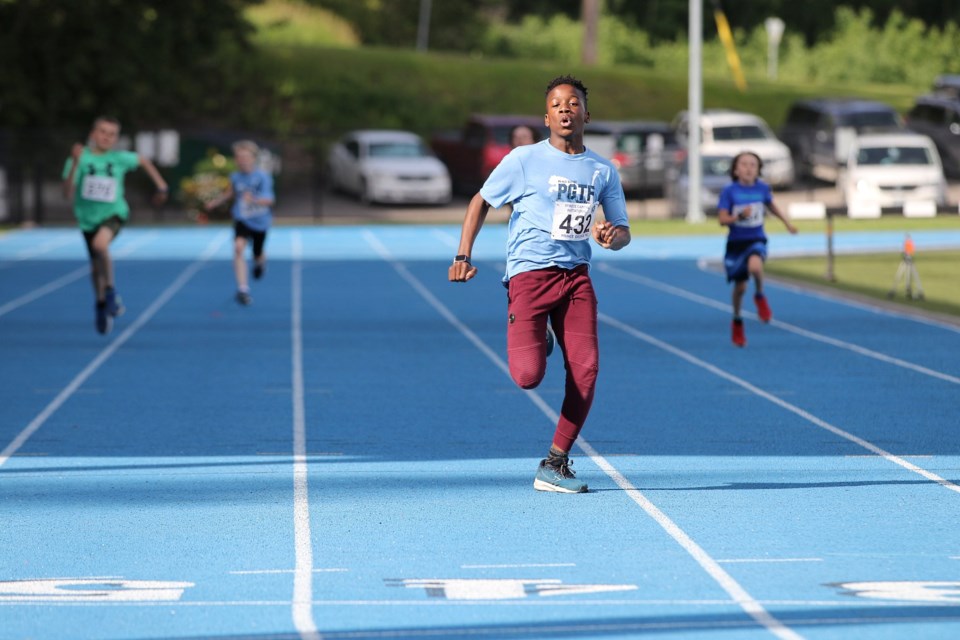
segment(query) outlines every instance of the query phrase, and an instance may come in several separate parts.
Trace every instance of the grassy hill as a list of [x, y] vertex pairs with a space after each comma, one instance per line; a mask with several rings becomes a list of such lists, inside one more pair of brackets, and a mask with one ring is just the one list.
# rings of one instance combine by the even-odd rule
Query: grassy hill
[[[686, 59], [671, 63], [680, 67], [649, 69], [630, 65], [585, 67], [542, 60], [518, 60], [359, 46], [357, 36], [346, 22], [330, 12], [293, 0], [271, 0], [248, 9], [247, 17], [258, 29], [254, 39], [261, 52], [259, 75], [270, 79], [280, 99], [271, 112], [263, 113], [264, 127], [281, 132], [315, 132], [324, 137], [359, 127], [393, 127], [409, 129], [425, 135], [441, 129], [458, 128], [471, 112], [539, 114], [543, 112], [543, 88], [552, 77], [566, 72], [580, 77], [590, 89], [590, 111], [596, 119], [640, 119], [671, 120], [678, 111], [686, 108], [688, 96]], [[883, 100], [904, 113], [911, 105], [917, 88], [897, 85], [814, 85], [750, 78], [747, 92], [737, 90], [730, 75], [722, 73], [704, 78], [704, 106], [739, 109], [760, 114], [775, 128], [781, 124], [790, 103], [797, 98], [820, 95], [851, 95]]]
[[[274, 80], [284, 101], [281, 128], [294, 126], [337, 132], [357, 127], [381, 126], [406, 128], [425, 134], [437, 129], [458, 127], [469, 113], [543, 113], [543, 90], [551, 77], [570, 72], [583, 80], [590, 90], [589, 110], [597, 119], [646, 119], [669, 120], [686, 106], [688, 93], [686, 73], [668, 73], [628, 67], [588, 67], [547, 62], [481, 58], [441, 53], [420, 53], [405, 50], [265, 44], [261, 46], [265, 73]], [[747, 91], [739, 92], [729, 78], [707, 78], [704, 82], [704, 106], [740, 109], [760, 114], [775, 128], [781, 124], [790, 103], [797, 98], [818, 95], [851, 95], [882, 100], [905, 112], [910, 106], [917, 90], [908, 87], [867, 85], [819, 86], [753, 81]]]

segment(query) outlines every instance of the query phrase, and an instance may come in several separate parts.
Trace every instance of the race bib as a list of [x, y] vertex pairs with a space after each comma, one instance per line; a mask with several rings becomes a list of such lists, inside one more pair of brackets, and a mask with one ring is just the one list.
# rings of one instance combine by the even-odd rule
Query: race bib
[[734, 206], [733, 213], [738, 219], [735, 224], [740, 227], [756, 227], [761, 225], [763, 221], [765, 206], [762, 202], [755, 202], [746, 204]]
[[552, 239], [562, 241], [577, 241], [589, 238], [596, 204], [592, 203], [566, 202], [558, 201], [555, 202], [551, 235]]
[[251, 218], [265, 215], [269, 213], [269, 208], [262, 205], [257, 205], [243, 201], [240, 208], [241, 217], [246, 218]]
[[117, 193], [117, 182], [115, 178], [111, 177], [90, 175], [83, 176], [81, 187], [81, 197], [86, 200], [100, 202], [110, 203], [115, 202]]

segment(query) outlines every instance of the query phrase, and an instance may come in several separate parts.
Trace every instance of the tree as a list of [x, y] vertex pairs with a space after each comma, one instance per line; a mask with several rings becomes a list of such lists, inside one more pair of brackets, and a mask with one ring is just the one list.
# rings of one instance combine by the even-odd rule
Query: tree
[[248, 50], [250, 27], [243, 18], [242, 9], [250, 0], [17, 0], [0, 0], [0, 60], [0, 126], [51, 127], [89, 123], [98, 113], [111, 113], [127, 124], [167, 122], [181, 114], [214, 114], [226, 99], [250, 88], [241, 53]]

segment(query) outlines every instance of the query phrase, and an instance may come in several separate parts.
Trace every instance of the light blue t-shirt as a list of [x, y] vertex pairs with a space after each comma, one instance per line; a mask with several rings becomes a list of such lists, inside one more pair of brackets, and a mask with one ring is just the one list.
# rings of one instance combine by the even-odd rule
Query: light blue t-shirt
[[765, 240], [766, 236], [763, 225], [766, 206], [772, 202], [772, 192], [769, 186], [761, 180], [757, 180], [753, 185], [744, 185], [736, 181], [724, 188], [719, 198], [718, 209], [726, 210], [734, 216], [744, 215], [743, 219], [738, 220], [729, 226], [728, 241], [735, 241]]
[[234, 202], [231, 210], [234, 220], [242, 222], [251, 229], [255, 231], [268, 231], [272, 221], [272, 210], [270, 205], [256, 205], [245, 202], [244, 194], [249, 193], [256, 199], [265, 199], [275, 200], [272, 176], [259, 169], [255, 169], [249, 173], [238, 171], [231, 173], [230, 178], [234, 196]]
[[570, 270], [580, 264], [589, 264], [591, 257], [591, 228], [596, 219], [598, 206], [602, 206], [605, 219], [616, 226], [628, 226], [624, 194], [617, 170], [609, 161], [588, 149], [584, 153], [572, 155], [559, 151], [545, 140], [538, 143], [519, 147], [510, 152], [492, 172], [480, 190], [481, 197], [495, 209], [511, 202], [513, 209], [508, 228], [506, 281], [518, 273], [555, 266]]

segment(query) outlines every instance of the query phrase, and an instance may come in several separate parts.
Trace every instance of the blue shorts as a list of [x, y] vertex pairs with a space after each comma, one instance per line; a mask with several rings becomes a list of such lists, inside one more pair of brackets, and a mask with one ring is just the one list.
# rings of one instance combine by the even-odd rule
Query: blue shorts
[[765, 260], [767, 256], [766, 240], [759, 240], [728, 242], [724, 259], [724, 264], [728, 282], [742, 282], [749, 279], [748, 264], [750, 256], [755, 254], [760, 256], [761, 260]]

